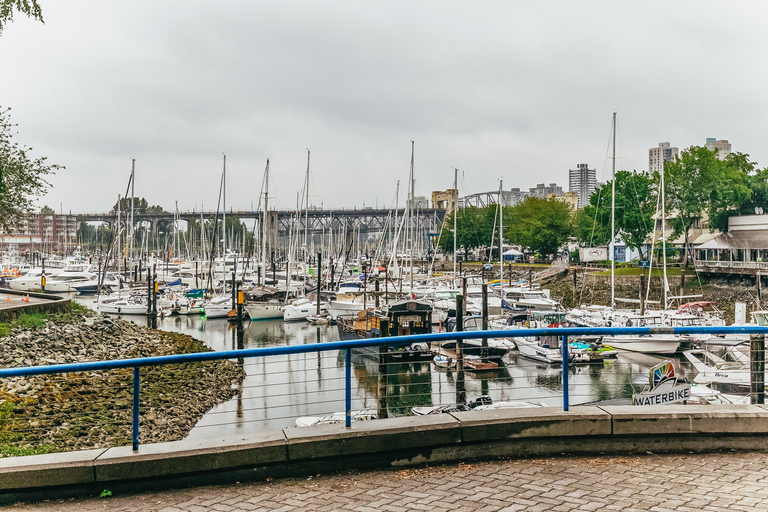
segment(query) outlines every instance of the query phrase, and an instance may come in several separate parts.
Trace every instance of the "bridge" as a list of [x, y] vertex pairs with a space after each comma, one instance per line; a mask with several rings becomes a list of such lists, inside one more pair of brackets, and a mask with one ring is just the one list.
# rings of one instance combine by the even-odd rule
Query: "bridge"
[[[277, 236], [288, 236], [292, 225], [297, 224], [294, 228], [312, 235], [328, 233], [347, 233], [351, 232], [376, 233], [387, 231], [393, 227], [395, 218], [401, 219], [406, 209], [393, 210], [385, 209], [363, 208], [334, 210], [320, 209], [310, 209], [297, 216], [297, 210], [277, 211], [270, 211], [271, 226], [277, 226]], [[413, 219], [413, 226], [417, 229], [440, 230], [447, 211], [437, 208], [416, 209]], [[171, 222], [176, 214], [170, 212], [154, 213], [134, 212], [134, 222], [149, 222], [154, 225], [160, 221]], [[186, 221], [193, 221], [202, 218], [209, 220], [217, 217], [222, 218], [224, 211], [187, 211], [178, 213], [178, 219]], [[103, 222], [111, 225], [117, 220], [115, 212], [103, 213], [82, 214], [83, 219], [88, 222]], [[235, 216], [241, 219], [260, 219], [264, 212], [258, 211], [229, 210], [225, 214]], [[126, 220], [122, 216], [121, 223]]]

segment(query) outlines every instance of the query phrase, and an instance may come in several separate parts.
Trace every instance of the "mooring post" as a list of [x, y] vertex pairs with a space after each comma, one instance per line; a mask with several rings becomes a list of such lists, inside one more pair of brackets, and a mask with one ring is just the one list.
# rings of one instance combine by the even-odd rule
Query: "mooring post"
[[[456, 391], [456, 404], [466, 404], [466, 394], [464, 370], [463, 341], [456, 339], [457, 370]], [[456, 332], [463, 332], [463, 309], [464, 297], [461, 295], [456, 295]]]
[[139, 447], [139, 416], [140, 394], [140, 367], [135, 365], [133, 373], [133, 390], [132, 433], [132, 437], [133, 451], [138, 451]]
[[562, 365], [563, 397], [563, 411], [569, 411], [569, 390], [568, 377], [569, 365], [568, 336], [562, 336]]
[[[483, 283], [482, 286], [482, 330], [487, 331], [489, 327], [488, 314], [488, 291], [487, 284]], [[482, 338], [481, 353], [481, 357], [483, 362], [488, 362], [488, 340], [487, 336]]]
[[42, 261], [42, 270], [41, 285], [41, 289], [44, 294], [45, 291], [46, 280], [45, 269], [45, 259], [43, 256]]
[[750, 381], [752, 404], [765, 404], [765, 335], [761, 333], [750, 335]]
[[320, 251], [317, 254], [317, 266], [318, 270], [317, 274], [317, 294], [316, 311], [316, 315], [319, 316], [321, 309], [321, 300], [322, 278], [322, 257]]
[[[387, 402], [388, 370], [388, 356], [386, 347], [382, 345], [383, 346], [379, 346], [378, 379], [377, 387], [378, 403], [377, 418], [383, 419], [388, 417]], [[384, 338], [389, 337], [389, 321], [385, 319], [381, 319], [380, 323], [381, 337]]]
[[351, 427], [351, 357], [351, 349], [347, 348], [345, 351], [345, 404], [346, 412], [345, 425], [347, 428]]

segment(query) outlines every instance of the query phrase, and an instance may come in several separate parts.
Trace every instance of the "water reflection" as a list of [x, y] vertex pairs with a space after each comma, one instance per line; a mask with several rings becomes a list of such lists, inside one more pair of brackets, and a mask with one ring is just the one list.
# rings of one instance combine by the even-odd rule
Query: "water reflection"
[[[237, 360], [247, 376], [233, 399], [216, 407], [204, 416], [190, 436], [232, 435], [265, 429], [292, 427], [297, 417], [319, 415], [345, 410], [345, 372], [344, 351], [327, 352]], [[455, 403], [461, 391], [456, 371], [436, 370], [430, 362], [389, 365], [382, 371], [377, 361], [353, 354], [352, 409], [378, 409], [383, 406], [390, 416], [408, 415], [412, 407]], [[304, 323], [285, 323], [281, 320], [265, 320], [246, 323], [241, 333], [224, 319], [208, 320], [198, 316], [175, 316], [156, 320], [159, 329], [187, 334], [199, 339], [212, 349], [218, 351], [236, 348], [260, 348], [330, 342], [340, 339], [335, 326]], [[562, 367], [547, 365], [523, 358], [513, 352], [505, 357], [503, 366], [493, 372], [464, 372], [463, 385], [467, 399], [472, 400], [481, 395], [490, 395], [494, 401], [532, 400], [559, 407], [563, 405]], [[639, 391], [648, 380], [649, 369], [666, 358], [620, 351], [618, 358], [597, 364], [576, 365], [568, 367], [571, 405], [601, 400], [631, 397], [633, 391]], [[692, 377], [695, 373], [688, 364], [677, 359], [682, 376]], [[146, 325], [147, 318], [123, 316], [127, 320]]]

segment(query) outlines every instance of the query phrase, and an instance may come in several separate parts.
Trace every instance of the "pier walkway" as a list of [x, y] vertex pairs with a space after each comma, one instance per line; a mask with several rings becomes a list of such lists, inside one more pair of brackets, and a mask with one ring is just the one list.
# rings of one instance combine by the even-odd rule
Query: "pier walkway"
[[249, 511], [324, 511], [393, 512], [417, 510], [444, 511], [547, 511], [610, 510], [637, 511], [755, 511], [768, 509], [768, 458], [764, 452], [727, 453], [543, 458], [478, 462], [469, 461], [429, 467], [352, 472], [255, 483], [236, 483], [139, 494], [115, 494], [110, 498], [57, 499], [36, 503], [18, 503], [8, 508], [20, 511], [156, 511], [160, 512]]

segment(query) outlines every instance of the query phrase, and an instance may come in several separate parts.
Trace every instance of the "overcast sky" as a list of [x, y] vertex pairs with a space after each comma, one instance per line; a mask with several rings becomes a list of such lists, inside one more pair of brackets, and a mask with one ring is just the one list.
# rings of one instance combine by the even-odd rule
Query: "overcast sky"
[[12, 120], [19, 125], [17, 140], [66, 168], [51, 179], [54, 188], [39, 203], [69, 212], [106, 212], [125, 191], [134, 157], [136, 161], [136, 194], [168, 210], [216, 207], [224, 152], [227, 156], [227, 208], [248, 209], [257, 204], [266, 160], [270, 159], [270, 203], [284, 210], [295, 207], [311, 149], [310, 204], [327, 208], [393, 205], [398, 179], [402, 206], [409, 171], [412, 139], [415, 143], [416, 195], [451, 188], [458, 167], [460, 195], [498, 189], [500, 177], [505, 189], [554, 182], [568, 189], [568, 170], [583, 162], [596, 169], [599, 180], [609, 179], [611, 114], [618, 111], [618, 168], [647, 170], [648, 149], [665, 140], [680, 148], [704, 144], [707, 137], [730, 140], [734, 151], [746, 153], [762, 167], [768, 166], [765, 138], [768, 34], [766, 2], [665, 1], [367, 2], [76, 0], [41, 0], [45, 25], [18, 16], [0, 35], [0, 106], [12, 108]]

